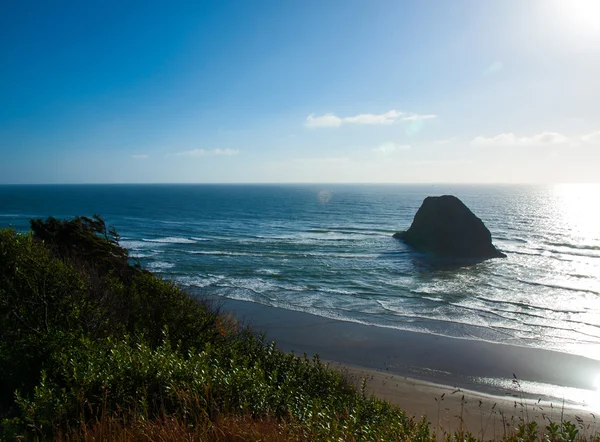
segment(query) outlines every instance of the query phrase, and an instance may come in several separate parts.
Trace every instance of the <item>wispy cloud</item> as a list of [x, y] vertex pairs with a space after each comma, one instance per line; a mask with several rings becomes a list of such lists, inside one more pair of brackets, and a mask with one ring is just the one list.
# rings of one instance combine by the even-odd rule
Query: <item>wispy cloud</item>
[[341, 120], [345, 123], [374, 125], [389, 124], [396, 122], [402, 115], [402, 112], [391, 110], [387, 112], [380, 114], [373, 114], [369, 113], [356, 115], [357, 116], [346, 117]]
[[145, 154], [135, 154], [130, 156], [132, 157], [130, 158], [142, 160], [144, 159], [148, 159], [149, 157], [149, 155]]
[[379, 125], [386, 125], [401, 121], [419, 121], [438, 117], [433, 114], [424, 114], [424, 115], [413, 113], [402, 112], [395, 110], [391, 110], [381, 114], [376, 114], [368, 113], [345, 117], [340, 117], [330, 113], [319, 116], [311, 114], [305, 119], [305, 126], [309, 128], [339, 127], [344, 124]]
[[411, 145], [403, 145], [391, 142], [387, 142], [375, 148], [371, 149], [371, 151], [375, 152], [382, 155], [390, 155], [396, 152], [401, 151], [405, 151], [411, 149]]
[[498, 61], [494, 61], [484, 70], [483, 75], [486, 76], [492, 75], [502, 70], [504, 66], [502, 62]]
[[581, 139], [582, 141], [588, 143], [586, 142], [599, 141], [600, 143], [600, 131], [598, 131], [582, 136]]
[[327, 114], [320, 116], [316, 117], [312, 114], [307, 117], [305, 124], [309, 128], [332, 127], [339, 127], [342, 123], [342, 119], [332, 114]]
[[351, 159], [347, 157], [318, 157], [312, 158], [297, 158], [293, 159], [293, 162], [301, 164], [309, 164], [318, 163], [326, 165], [344, 164], [351, 162]]
[[196, 149], [185, 151], [180, 152], [173, 154], [176, 156], [200, 157], [207, 156], [233, 156], [238, 154], [241, 152], [237, 149], [232, 149], [228, 148], [224, 149], [217, 148], [217, 149], [208, 150], [202, 149]]
[[438, 140], [432, 142], [433, 145], [446, 145], [456, 141], [456, 138], [454, 137], [451, 138]]
[[471, 145], [495, 147], [506, 147], [513, 146], [518, 147], [541, 146], [545, 146], [559, 144], [569, 141], [568, 137], [556, 132], [544, 132], [531, 136], [519, 137], [512, 133], [502, 133], [492, 137], [479, 136], [473, 139]]

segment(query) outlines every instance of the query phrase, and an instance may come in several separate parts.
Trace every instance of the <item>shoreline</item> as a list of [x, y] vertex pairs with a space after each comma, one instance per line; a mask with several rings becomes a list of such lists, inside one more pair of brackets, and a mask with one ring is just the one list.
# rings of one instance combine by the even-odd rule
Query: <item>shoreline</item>
[[536, 422], [539, 428], [544, 428], [550, 421], [554, 422], [569, 421], [583, 428], [584, 433], [595, 434], [600, 425], [595, 415], [590, 411], [560, 403], [516, 397], [501, 397], [391, 374], [355, 366], [344, 365], [334, 362], [329, 362], [330, 367], [343, 373], [351, 384], [360, 391], [365, 381], [365, 394], [371, 395], [397, 405], [409, 415], [418, 421], [423, 415], [436, 431], [441, 434], [464, 430], [469, 431], [481, 439], [490, 438], [497, 440], [499, 436], [512, 433], [518, 424]]
[[[514, 408], [516, 401], [545, 404], [550, 406], [578, 411], [580, 418], [589, 413], [600, 413], [600, 393], [595, 384], [600, 377], [600, 361], [554, 351], [440, 336], [372, 326], [321, 317], [307, 313], [266, 306], [248, 301], [233, 300], [220, 297], [212, 297], [224, 312], [229, 312], [256, 332], [264, 333], [266, 341], [275, 341], [280, 350], [310, 357], [317, 353], [322, 361], [329, 361], [330, 365], [344, 367], [355, 377], [362, 372], [391, 388], [392, 377], [406, 387], [406, 383], [428, 387], [430, 392], [450, 393], [457, 389], [482, 401], [507, 402]], [[398, 394], [372, 387], [378, 397], [390, 396], [394, 404]], [[413, 397], [405, 387], [400, 393]], [[435, 403], [435, 393], [430, 401]]]

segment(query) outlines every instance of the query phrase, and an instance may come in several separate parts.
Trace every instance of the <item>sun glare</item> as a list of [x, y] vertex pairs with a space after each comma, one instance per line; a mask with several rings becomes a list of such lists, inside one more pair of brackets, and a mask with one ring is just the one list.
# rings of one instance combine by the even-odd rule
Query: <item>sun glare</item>
[[571, 28], [578, 32], [588, 34], [600, 34], [600, 1], [596, 0], [563, 0], [558, 3], [560, 16], [566, 21]]
[[561, 217], [561, 221], [566, 227], [570, 228], [573, 234], [577, 236], [588, 245], [600, 239], [600, 208], [595, 202], [600, 192], [600, 184], [594, 183], [587, 184], [558, 184], [554, 186], [554, 193], [557, 203], [557, 210]]

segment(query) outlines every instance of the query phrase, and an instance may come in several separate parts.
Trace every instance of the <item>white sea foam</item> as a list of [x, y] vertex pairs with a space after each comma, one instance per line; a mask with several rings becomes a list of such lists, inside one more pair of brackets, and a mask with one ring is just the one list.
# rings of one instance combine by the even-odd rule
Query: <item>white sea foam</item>
[[203, 276], [180, 276], [175, 278], [175, 281], [185, 286], [188, 286], [200, 288], [207, 287], [215, 284], [223, 280], [226, 277], [223, 275], [214, 275], [210, 274]]
[[160, 271], [169, 269], [174, 268], [175, 264], [169, 262], [155, 261], [149, 263], [145, 265], [146, 268], [150, 270]]
[[133, 258], [141, 259], [145, 258], [149, 258], [153, 257], [157, 255], [157, 253], [147, 253], [143, 252], [131, 251], [129, 254], [130, 257]]
[[[420, 329], [436, 334], [546, 347], [572, 352], [574, 342], [600, 341], [598, 337], [600, 322], [600, 231], [595, 217], [565, 217], [551, 194], [523, 189], [515, 192], [491, 187], [458, 188], [459, 196], [490, 228], [495, 243], [510, 254], [507, 259], [490, 261], [460, 269], [440, 269], [430, 265], [425, 258], [391, 237], [392, 233], [409, 227], [424, 195], [452, 191], [443, 187], [381, 191], [367, 186], [356, 192], [349, 187], [343, 204], [331, 204], [318, 210], [302, 204], [295, 205], [293, 191], [289, 195], [291, 205], [287, 206], [267, 197], [252, 203], [253, 214], [248, 218], [246, 190], [230, 188], [226, 195], [207, 195], [223, 206], [223, 212], [205, 210], [201, 203], [181, 209], [175, 205], [164, 206], [154, 211], [136, 204], [122, 205], [110, 221], [123, 236], [120, 244], [149, 268], [172, 276], [178, 283], [219, 295], [313, 313], [322, 316], [379, 326], [412, 330]], [[31, 216], [19, 214], [30, 209], [16, 206], [11, 212], [1, 215], [5, 225]], [[179, 190], [173, 187], [172, 196], [177, 200]], [[156, 219], [156, 213], [164, 213], [164, 220]], [[386, 309], [375, 300], [383, 300]]]
[[198, 255], [229, 256], [260, 256], [259, 254], [242, 252], [236, 252], [216, 250], [194, 250], [186, 252], [193, 255]]
[[257, 269], [255, 272], [259, 274], [270, 275], [277, 275], [281, 274], [281, 271], [276, 269], [263, 268], [261, 269]]
[[148, 239], [144, 238], [143, 241], [152, 243], [167, 244], [193, 244], [197, 242], [193, 240], [188, 238], [182, 237], [165, 237], [163, 238]]
[[149, 246], [146, 242], [137, 240], [122, 240], [122, 238], [119, 242], [120, 246], [129, 250], [136, 250], [145, 249]]

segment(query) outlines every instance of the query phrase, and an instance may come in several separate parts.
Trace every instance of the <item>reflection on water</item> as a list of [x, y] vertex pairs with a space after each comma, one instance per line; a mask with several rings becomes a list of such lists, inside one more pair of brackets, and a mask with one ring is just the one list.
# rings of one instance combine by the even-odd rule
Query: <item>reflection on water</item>
[[600, 183], [594, 184], [558, 184], [554, 186], [553, 191], [555, 202], [556, 213], [560, 214], [561, 220], [571, 231], [574, 237], [579, 237], [582, 246], [587, 245], [593, 247], [593, 243], [600, 239], [600, 206], [598, 203], [600, 196]]
[[[513, 395], [528, 404], [535, 404], [540, 399], [545, 402], [549, 402], [554, 408], [562, 406], [562, 400], [566, 405], [580, 407], [589, 412], [596, 413], [600, 412], [600, 373], [594, 383], [599, 387], [595, 390], [591, 390], [560, 386], [544, 383], [521, 380], [516, 381], [511, 379], [479, 377], [474, 379], [475, 382], [495, 388], [503, 390], [514, 391]], [[560, 403], [555, 402], [557, 398], [561, 399]]]
[[[600, 209], [595, 204], [600, 194], [600, 185], [519, 186], [471, 186], [449, 185], [405, 186], [331, 186], [324, 191], [322, 186], [50, 186], [0, 187], [0, 225], [12, 225], [25, 230], [31, 217], [99, 213], [122, 234], [122, 243], [143, 265], [183, 285], [213, 295], [306, 312], [326, 317], [372, 325], [467, 339], [555, 350], [600, 359]], [[391, 234], [408, 228], [425, 196], [454, 193], [489, 227], [495, 244], [509, 257], [462, 267], [452, 263], [436, 262], [415, 253]]]

